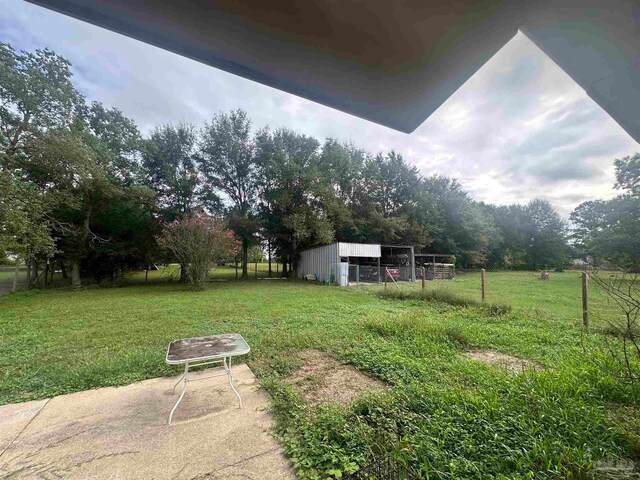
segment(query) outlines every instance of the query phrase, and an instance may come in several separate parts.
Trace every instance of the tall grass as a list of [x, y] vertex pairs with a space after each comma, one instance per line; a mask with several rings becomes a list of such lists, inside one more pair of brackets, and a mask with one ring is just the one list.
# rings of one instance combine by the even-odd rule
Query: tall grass
[[508, 304], [483, 303], [451, 290], [437, 289], [412, 290], [393, 289], [380, 292], [379, 296], [384, 299], [405, 300], [413, 300], [431, 302], [437, 302], [459, 307], [472, 307], [479, 308], [492, 315], [500, 315], [508, 313], [512, 311], [512, 306]]

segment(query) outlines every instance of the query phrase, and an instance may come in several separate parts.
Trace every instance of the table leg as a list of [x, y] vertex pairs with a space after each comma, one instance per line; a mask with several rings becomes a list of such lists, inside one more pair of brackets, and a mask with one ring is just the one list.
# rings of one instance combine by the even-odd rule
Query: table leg
[[178, 384], [184, 379], [186, 374], [184, 372], [183, 374], [173, 386], [172, 395], [175, 394], [175, 391]]
[[[187, 390], [188, 376], [188, 372], [189, 364], [187, 361], [185, 364], [185, 370], [183, 376], [181, 380], [184, 379], [183, 389], [181, 394], [179, 398], [170, 413], [168, 424], [171, 425], [173, 415], [176, 409], [182, 400]], [[175, 387], [174, 385], [174, 389], [175, 391]]]
[[242, 400], [240, 395], [236, 389], [233, 382], [233, 374], [231, 368], [231, 356], [223, 359], [224, 366], [227, 373], [229, 384], [232, 389], [237, 397], [239, 401], [240, 410], [243, 406]]

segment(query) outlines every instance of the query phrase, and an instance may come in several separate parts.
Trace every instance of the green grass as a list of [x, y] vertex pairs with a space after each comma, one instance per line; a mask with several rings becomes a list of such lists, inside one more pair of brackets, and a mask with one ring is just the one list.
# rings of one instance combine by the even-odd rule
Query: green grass
[[[0, 283], [6, 282], [9, 283], [13, 282], [14, 276], [15, 274], [13, 270], [9, 271], [10, 270], [0, 270]], [[26, 270], [22, 269], [19, 272], [18, 278], [19, 282], [26, 281]]]
[[[158, 282], [177, 281], [179, 277], [180, 271], [179, 265], [175, 264], [170, 264], [157, 270], [149, 270], [147, 280], [150, 282]], [[231, 265], [217, 266], [210, 270], [208, 280], [234, 280], [242, 274], [241, 266], [239, 265], [237, 271], [235, 265]], [[250, 279], [261, 278], [268, 278], [268, 263], [250, 263], [248, 266], [248, 272]], [[282, 265], [272, 262], [272, 277], [276, 278], [280, 277]], [[145, 272], [138, 272], [129, 276], [129, 280], [134, 280], [140, 282], [145, 281]]]
[[446, 288], [425, 288], [423, 289], [410, 288], [406, 289], [390, 289], [379, 292], [380, 297], [384, 299], [411, 300], [418, 300], [430, 302], [437, 302], [459, 307], [475, 307], [490, 315], [500, 315], [508, 313], [512, 311], [512, 306], [506, 303], [502, 304], [489, 303], [474, 299], [470, 296], [461, 294], [452, 289]]
[[[0, 298], [0, 403], [22, 401], [102, 386], [126, 384], [141, 379], [178, 373], [163, 363], [167, 342], [176, 338], [235, 331], [244, 335], [253, 349], [247, 361], [272, 396], [277, 433], [301, 478], [339, 477], [364, 465], [371, 458], [389, 452], [402, 462], [414, 466], [426, 478], [589, 478], [596, 462], [604, 457], [638, 459], [639, 436], [633, 429], [640, 419], [640, 390], [618, 379], [616, 367], [602, 353], [602, 336], [583, 334], [565, 310], [553, 311], [563, 300], [556, 287], [548, 292], [558, 298], [536, 306], [524, 304], [499, 315], [473, 303], [457, 306], [442, 302], [447, 298], [380, 298], [380, 287], [348, 289], [287, 281], [211, 282], [203, 292], [193, 292], [179, 283], [139, 283], [145, 274], [136, 274], [133, 285], [116, 288], [61, 289], [25, 291]], [[390, 384], [388, 391], [368, 396], [347, 407], [329, 406], [317, 410], [310, 407], [282, 378], [299, 365], [294, 352], [309, 348], [321, 349]], [[537, 361], [545, 368], [517, 375], [466, 359], [462, 352], [472, 348], [491, 348]], [[461, 278], [454, 283], [472, 290], [472, 281]]]
[[[511, 305], [533, 316], [558, 319], [578, 326], [582, 325], [581, 271], [550, 272], [549, 280], [540, 280], [540, 272], [513, 271], [509, 272], [486, 272], [486, 302], [496, 305]], [[479, 272], [458, 274], [454, 281], [426, 281], [426, 290], [440, 295], [451, 293], [471, 301], [481, 301], [481, 276]], [[616, 323], [622, 321], [620, 310], [608, 300], [605, 294], [594, 282], [590, 282], [588, 292], [591, 326], [597, 330], [606, 330], [610, 322]], [[401, 291], [406, 292], [422, 288], [419, 281], [414, 284], [399, 283]], [[388, 291], [398, 290], [393, 286], [388, 285]], [[374, 289], [380, 288], [374, 285]]]

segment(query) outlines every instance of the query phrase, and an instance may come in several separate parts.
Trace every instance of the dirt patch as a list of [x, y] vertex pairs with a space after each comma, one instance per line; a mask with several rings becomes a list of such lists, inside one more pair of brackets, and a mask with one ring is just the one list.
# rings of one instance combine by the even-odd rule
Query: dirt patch
[[539, 369], [543, 368], [540, 364], [531, 360], [513, 356], [493, 350], [474, 350], [463, 353], [467, 358], [504, 369], [511, 373], [519, 373], [527, 369]]
[[604, 459], [597, 462], [594, 469], [595, 478], [605, 480], [634, 479], [640, 479], [640, 471], [637, 470], [633, 461], [626, 459]]
[[385, 384], [368, 376], [350, 365], [344, 365], [326, 353], [318, 350], [303, 350], [296, 355], [304, 362], [302, 367], [292, 373], [286, 380], [297, 388], [307, 401], [314, 405], [325, 403], [338, 403], [344, 405], [352, 401], [366, 391], [379, 391], [385, 388]]

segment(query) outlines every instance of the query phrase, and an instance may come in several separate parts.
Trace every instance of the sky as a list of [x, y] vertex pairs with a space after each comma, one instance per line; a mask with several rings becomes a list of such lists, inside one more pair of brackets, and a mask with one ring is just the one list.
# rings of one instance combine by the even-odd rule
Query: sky
[[405, 134], [266, 86], [242, 78], [129, 38], [19, 0], [2, 0], [0, 12], [0, 41], [9, 43], [17, 50], [31, 50], [47, 47], [70, 60], [73, 66], [73, 82], [85, 97], [117, 108], [135, 120], [144, 134], [158, 124], [185, 122], [200, 125], [218, 112], [241, 108], [248, 112], [256, 129], [266, 126], [287, 127], [322, 140], [328, 136], [352, 143], [373, 153], [395, 149], [424, 175], [443, 174], [457, 178], [474, 199], [497, 204], [525, 203], [534, 198], [548, 199], [565, 218], [576, 205], [586, 200], [615, 197], [613, 160], [640, 151], [640, 146], [567, 75], [522, 34], [517, 35], [470, 79], [412, 134]]

